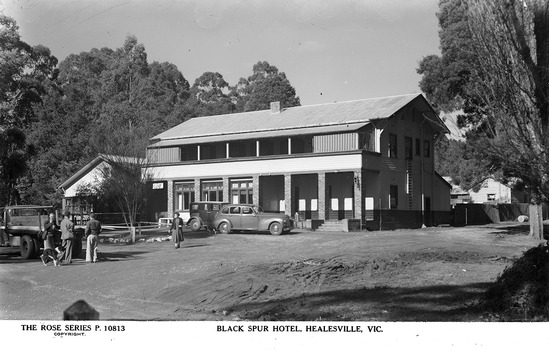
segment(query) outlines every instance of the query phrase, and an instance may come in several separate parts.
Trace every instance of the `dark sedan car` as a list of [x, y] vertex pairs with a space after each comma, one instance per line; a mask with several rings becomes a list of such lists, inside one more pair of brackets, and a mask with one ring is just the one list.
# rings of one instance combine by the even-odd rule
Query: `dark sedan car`
[[202, 201], [200, 202], [194, 202], [190, 204], [190, 217], [186, 224], [191, 228], [192, 231], [198, 231], [203, 228], [209, 230], [214, 227], [213, 223], [215, 216], [222, 206], [227, 203], [220, 202], [214, 201]]
[[285, 232], [290, 232], [293, 228], [293, 220], [287, 215], [275, 213], [265, 213], [260, 206], [240, 204], [235, 204], [231, 205], [226, 205], [216, 214], [214, 221], [214, 227], [221, 233], [229, 233], [232, 231], [267, 231], [274, 235], [279, 235]]

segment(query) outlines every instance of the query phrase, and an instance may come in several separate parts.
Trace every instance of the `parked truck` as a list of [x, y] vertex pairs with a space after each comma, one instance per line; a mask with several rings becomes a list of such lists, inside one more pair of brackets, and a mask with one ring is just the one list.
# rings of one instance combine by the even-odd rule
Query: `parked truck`
[[[0, 228], [0, 234], [7, 238], [11, 246], [15, 247], [19, 246], [21, 255], [23, 259], [37, 258], [40, 254], [43, 247], [43, 241], [40, 237], [40, 233], [44, 230], [44, 224], [48, 221], [49, 213], [55, 213], [57, 224], [60, 221], [57, 212], [50, 206], [17, 205], [15, 206], [9, 206], [2, 208], [2, 214]], [[72, 257], [78, 257], [82, 251], [82, 239], [85, 230], [81, 227], [76, 227], [75, 232], [75, 239], [73, 245]], [[59, 245], [61, 241], [60, 237], [61, 233], [57, 232], [54, 238], [56, 245]]]

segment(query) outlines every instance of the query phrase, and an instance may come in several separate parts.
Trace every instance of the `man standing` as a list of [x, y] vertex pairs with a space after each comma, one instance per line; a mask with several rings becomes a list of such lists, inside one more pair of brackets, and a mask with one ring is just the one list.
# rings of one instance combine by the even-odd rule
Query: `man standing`
[[87, 238], [86, 261], [86, 263], [97, 263], [97, 253], [98, 241], [99, 241], [98, 237], [102, 230], [101, 225], [99, 221], [95, 219], [95, 213], [90, 213], [90, 219], [87, 224], [85, 230], [85, 234]]
[[64, 219], [60, 222], [62, 245], [65, 250], [58, 258], [59, 262], [60, 262], [62, 258], [64, 263], [72, 263], [72, 255], [73, 241], [75, 237], [74, 232], [74, 225], [70, 218], [70, 212], [68, 211], [63, 212]]
[[171, 228], [172, 236], [172, 243], [173, 241], [176, 249], [180, 247], [180, 242], [184, 240], [183, 235], [183, 229], [184, 223], [183, 219], [179, 217], [179, 213], [175, 213]]

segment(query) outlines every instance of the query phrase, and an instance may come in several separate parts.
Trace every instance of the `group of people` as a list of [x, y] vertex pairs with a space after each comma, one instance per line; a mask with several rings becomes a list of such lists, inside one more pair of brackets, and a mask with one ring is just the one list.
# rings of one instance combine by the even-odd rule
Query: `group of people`
[[[58, 226], [56, 222], [54, 213], [50, 213], [48, 222], [44, 226], [44, 230], [42, 238], [44, 242], [44, 251], [40, 258], [46, 267], [51, 260], [55, 266], [59, 266], [61, 263], [68, 264], [72, 263], [72, 258], [73, 244], [76, 237], [74, 224], [70, 219], [70, 212], [66, 210], [63, 214], [63, 219]], [[99, 241], [98, 237], [102, 230], [101, 223], [96, 219], [94, 214], [91, 213], [84, 232], [87, 240], [86, 255], [86, 263], [96, 263], [98, 259], [97, 253], [97, 249]], [[176, 213], [171, 226], [172, 238], [176, 249], [180, 247], [181, 242], [184, 241], [183, 232], [184, 220]], [[54, 234], [60, 230], [61, 235], [62, 245], [56, 247], [54, 240]]]
[[[54, 213], [50, 213], [48, 222], [44, 226], [44, 230], [42, 238], [44, 242], [44, 251], [40, 258], [46, 267], [50, 261], [53, 261], [54, 266], [59, 266], [61, 263], [68, 264], [72, 263], [72, 256], [74, 240], [77, 239], [75, 231], [74, 224], [70, 219], [70, 212], [66, 210], [63, 214], [63, 219], [58, 226], [56, 222]], [[99, 241], [98, 237], [102, 230], [100, 222], [95, 219], [95, 215], [91, 212], [90, 219], [86, 225], [85, 234], [87, 242], [86, 253], [86, 263], [93, 263], [97, 262], [97, 249]], [[61, 246], [55, 247], [54, 236], [60, 229], [62, 242]]]

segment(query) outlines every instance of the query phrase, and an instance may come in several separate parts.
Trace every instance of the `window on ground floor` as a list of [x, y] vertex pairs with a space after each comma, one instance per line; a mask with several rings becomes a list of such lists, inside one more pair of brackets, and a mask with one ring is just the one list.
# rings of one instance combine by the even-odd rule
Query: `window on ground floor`
[[391, 209], [395, 209], [398, 208], [398, 186], [394, 185], [390, 185], [390, 207]]
[[204, 201], [223, 201], [223, 181], [209, 181], [202, 183], [201, 199]]
[[231, 204], [253, 204], [253, 180], [249, 179], [244, 180], [231, 180], [230, 184], [231, 188]]
[[190, 208], [190, 203], [194, 202], [195, 198], [194, 187], [194, 183], [193, 182], [189, 183], [174, 183], [174, 211], [188, 211]]

